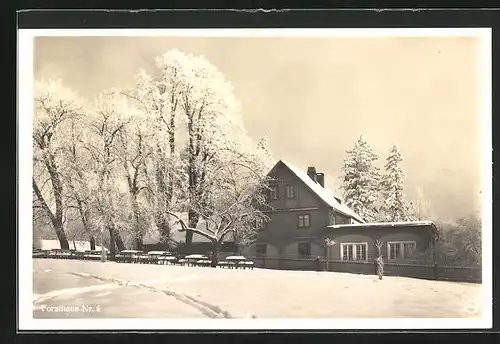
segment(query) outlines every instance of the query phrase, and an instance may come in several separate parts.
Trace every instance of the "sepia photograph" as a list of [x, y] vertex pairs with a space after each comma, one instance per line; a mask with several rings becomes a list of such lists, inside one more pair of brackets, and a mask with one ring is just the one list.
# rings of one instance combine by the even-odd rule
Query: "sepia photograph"
[[89, 30], [20, 30], [19, 57], [19, 323], [34, 329], [151, 329], [311, 328], [332, 329], [489, 328], [492, 320], [491, 129], [491, 29], [403, 29]]

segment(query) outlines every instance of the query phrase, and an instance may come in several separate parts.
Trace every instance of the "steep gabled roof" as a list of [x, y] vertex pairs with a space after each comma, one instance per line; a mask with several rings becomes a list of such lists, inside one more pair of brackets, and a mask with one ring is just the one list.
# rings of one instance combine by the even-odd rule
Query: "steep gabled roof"
[[[336, 196], [329, 188], [323, 187], [319, 184], [314, 181], [304, 172], [293, 165], [287, 162], [280, 160], [275, 166], [281, 163], [285, 166], [311, 190], [315, 194], [328, 206], [340, 213], [351, 217], [363, 223], [365, 222], [362, 218], [351, 209], [341, 202], [340, 197]], [[273, 168], [271, 171], [275, 169]]]

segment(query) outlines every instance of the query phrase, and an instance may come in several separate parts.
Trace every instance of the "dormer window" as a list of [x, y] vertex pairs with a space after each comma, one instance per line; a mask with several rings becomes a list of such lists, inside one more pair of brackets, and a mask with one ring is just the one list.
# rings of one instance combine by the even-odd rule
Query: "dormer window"
[[289, 199], [294, 198], [295, 198], [295, 186], [293, 185], [286, 185], [285, 188], [285, 197]]

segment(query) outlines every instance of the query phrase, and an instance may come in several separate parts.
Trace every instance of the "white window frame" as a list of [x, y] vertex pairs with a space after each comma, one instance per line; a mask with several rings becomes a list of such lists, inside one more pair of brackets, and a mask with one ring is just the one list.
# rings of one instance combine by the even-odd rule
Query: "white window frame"
[[[286, 186], [285, 184], [285, 198], [287, 199], [291, 199], [295, 198], [295, 185], [291, 184], [287, 184]], [[292, 191], [289, 193], [290, 189]]]
[[[311, 224], [311, 215], [309, 214], [299, 214], [297, 217], [297, 227], [300, 228], [310, 228]], [[306, 215], [308, 220], [307, 223], [307, 227], [305, 224], [305, 219]], [[300, 224], [300, 219], [302, 216], [302, 227]]]
[[[367, 261], [368, 259], [368, 242], [350, 242], [346, 243], [340, 243], [340, 257], [342, 261], [344, 261], [343, 257], [344, 246], [351, 245], [353, 246], [353, 259], [352, 261]], [[364, 245], [365, 247], [366, 256], [364, 260], [360, 259], [358, 259], [357, 254], [357, 245]], [[352, 260], [345, 260], [347, 261], [351, 261]]]
[[[404, 244], [413, 244], [414, 248], [413, 247], [414, 251], [417, 247], [417, 245], [416, 241], [410, 241], [412, 240], [408, 241], [391, 241], [387, 242], [387, 259], [390, 260], [396, 260], [401, 258], [403, 259], [407, 258], [403, 255], [405, 255], [404, 246]], [[391, 245], [396, 245], [397, 243], [400, 247], [400, 257], [392, 258], [391, 257], [390, 253]]]

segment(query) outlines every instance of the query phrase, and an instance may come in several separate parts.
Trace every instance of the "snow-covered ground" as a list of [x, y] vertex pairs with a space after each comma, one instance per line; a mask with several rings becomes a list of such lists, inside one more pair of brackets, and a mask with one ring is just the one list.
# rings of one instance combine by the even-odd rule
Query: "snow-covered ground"
[[[34, 272], [52, 269], [60, 274], [78, 274], [83, 277], [114, 281], [125, 281], [193, 298], [201, 302], [226, 311], [233, 317], [282, 318], [299, 317], [316, 318], [349, 317], [363, 317], [416, 318], [420, 317], [439, 318], [458, 318], [477, 317], [481, 315], [480, 310], [473, 310], [481, 304], [482, 285], [476, 284], [423, 280], [399, 277], [386, 277], [381, 281], [372, 276], [325, 272], [287, 271], [259, 269], [249, 270], [240, 270], [213, 268], [168, 266], [91, 262], [83, 261], [48, 260], [34, 259]], [[40, 287], [34, 274], [34, 293]]]

